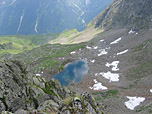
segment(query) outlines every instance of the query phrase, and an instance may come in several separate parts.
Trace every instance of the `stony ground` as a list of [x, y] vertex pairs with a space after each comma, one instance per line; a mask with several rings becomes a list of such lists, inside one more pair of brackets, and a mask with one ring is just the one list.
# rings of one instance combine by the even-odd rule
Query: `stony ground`
[[[118, 92], [117, 96], [112, 97], [103, 99], [97, 101], [102, 102], [108, 107], [104, 110], [112, 113], [109, 114], [137, 114], [135, 113], [143, 114], [147, 114], [152, 113], [151, 108], [150, 110], [152, 99], [152, 94], [149, 89], [152, 89], [152, 77], [150, 69], [152, 68], [151, 61], [152, 59], [151, 54], [152, 56], [151, 50], [152, 50], [151, 46], [152, 32], [151, 30], [141, 31], [133, 31], [125, 29], [121, 29], [117, 30], [111, 30], [103, 33], [97, 36], [96, 38], [89, 42], [85, 49], [77, 51], [68, 58], [87, 59], [89, 67], [89, 71], [87, 75], [86, 75], [81, 83], [75, 85], [71, 84], [72, 88], [76, 91], [82, 92], [83, 93], [84, 91], [92, 93], [93, 92], [99, 92], [97, 91], [105, 92], [109, 90], [117, 90]], [[135, 97], [133, 96], [140, 97], [144, 97], [145, 101], [143, 102], [133, 110], [128, 109], [124, 104], [128, 100], [126, 96]], [[112, 77], [108, 79], [104, 78], [102, 74], [107, 72], [116, 73], [118, 77], [112, 80]], [[99, 83], [103, 85], [98, 91], [89, 89], [96, 83]], [[112, 70], [113, 66], [107, 67], [106, 62], [110, 64], [115, 61], [119, 61], [117, 68]], [[105, 90], [102, 88], [103, 86], [109, 88]], [[97, 82], [92, 81], [96, 79]], [[141, 74], [140, 72], [141, 69]]]
[[[152, 69], [151, 71], [152, 65], [152, 33], [150, 25], [149, 30], [139, 31], [130, 30], [124, 29], [110, 30], [100, 34], [95, 37], [95, 38], [88, 42], [76, 45], [46, 45], [24, 53], [14, 56], [17, 59], [21, 60], [25, 62], [25, 60], [30, 69], [32, 73], [37, 74], [49, 80], [53, 75], [64, 70], [59, 66], [63, 66], [68, 63], [80, 59], [85, 59], [88, 63], [89, 69], [88, 73], [84, 78], [81, 83], [75, 84], [71, 83], [69, 87], [74, 91], [82, 93], [88, 92], [94, 95], [96, 101], [103, 104], [102, 110], [111, 114], [152, 114], [152, 92], [149, 91], [152, 89]], [[125, 103], [130, 100], [126, 97], [137, 97], [144, 99], [144, 101], [139, 103], [140, 104], [133, 109], [135, 110], [131, 110], [126, 107]], [[45, 64], [52, 67], [45, 68]], [[39, 66], [43, 67], [35, 70], [33, 70]]]

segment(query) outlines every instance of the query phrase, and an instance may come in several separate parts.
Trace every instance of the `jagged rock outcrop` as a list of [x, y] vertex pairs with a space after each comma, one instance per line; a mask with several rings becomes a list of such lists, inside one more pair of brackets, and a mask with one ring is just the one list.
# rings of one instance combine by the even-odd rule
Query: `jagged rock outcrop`
[[[25, 67], [18, 61], [13, 61], [9, 60], [7, 61], [1, 61], [0, 64], [0, 84], [1, 88], [0, 93], [0, 99], [1, 103], [0, 106], [0, 111], [7, 110], [13, 112], [14, 112], [20, 108], [27, 107], [27, 105], [37, 108], [38, 104], [37, 102], [38, 102], [36, 98], [37, 97], [41, 94], [42, 94], [42, 91], [39, 90], [39, 88], [34, 88], [31, 86], [30, 85], [31, 82], [28, 80], [30, 80], [28, 76], [26, 75], [28, 74]], [[33, 101], [30, 103], [28, 102]]]
[[77, 114], [82, 113], [99, 114], [100, 112], [97, 106], [97, 105], [91, 95], [87, 94], [80, 95], [76, 93], [71, 91], [66, 87], [62, 87], [58, 81], [53, 79], [47, 82], [43, 78], [36, 76], [34, 76], [27, 72], [26, 68], [20, 61], [8, 60], [3, 60], [5, 61], [0, 61], [0, 84], [1, 88], [0, 93], [0, 112], [3, 114], [13, 114], [11, 113], [18, 114], [42, 114], [55, 113], [70, 114], [68, 113]]

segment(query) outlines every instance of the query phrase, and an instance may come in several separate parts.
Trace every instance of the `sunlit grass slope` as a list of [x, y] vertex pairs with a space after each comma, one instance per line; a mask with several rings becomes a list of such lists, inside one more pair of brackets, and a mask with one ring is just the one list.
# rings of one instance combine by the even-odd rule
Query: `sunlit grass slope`
[[49, 34], [47, 35], [18, 35], [4, 36], [0, 36], [0, 54], [4, 53], [7, 52], [5, 53], [15, 54], [20, 53], [26, 50], [30, 50], [40, 45], [46, 44], [46, 43], [52, 39], [56, 38], [59, 35], [57, 34]]

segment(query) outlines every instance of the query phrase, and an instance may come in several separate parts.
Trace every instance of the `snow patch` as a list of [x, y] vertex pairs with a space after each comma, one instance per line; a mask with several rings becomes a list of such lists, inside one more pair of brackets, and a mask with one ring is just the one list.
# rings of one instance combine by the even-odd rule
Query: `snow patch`
[[150, 89], [151, 94], [152, 93], [152, 89]]
[[112, 65], [112, 71], [118, 71], [120, 69], [118, 67], [119, 61], [114, 61], [110, 64], [111, 63], [106, 63], [107, 68], [108, 67], [111, 67]]
[[87, 60], [89, 59], [85, 58], [82, 60], [89, 61]]
[[128, 34], [132, 34], [136, 32], [131, 29], [128, 33]]
[[95, 79], [94, 78], [94, 83], [96, 83], [92, 86], [94, 87], [89, 87], [90, 89], [95, 90], [107, 90], [108, 88], [102, 85], [103, 84], [99, 82]]
[[[82, 17], [85, 13], [86, 12], [82, 11], [81, 16]], [[79, 15], [79, 14], [78, 13], [78, 15]]]
[[16, 2], [16, 1], [17, 0], [12, 0], [11, 4], [8, 5], [11, 6]]
[[111, 49], [111, 47], [106, 47], [107, 50]]
[[98, 49], [98, 46], [94, 46], [93, 49]]
[[88, 49], [93, 49], [91, 47], [87, 46], [85, 47]]
[[71, 54], [75, 54], [77, 52], [73, 51], [71, 52], [69, 53]]
[[121, 52], [117, 53], [117, 55], [121, 55], [129, 51], [127, 50], [129, 49], [125, 50]]
[[41, 74], [36, 74], [36, 76], [41, 76]]
[[108, 54], [108, 52], [104, 49], [99, 50], [100, 53], [97, 55], [99, 56]]
[[141, 105], [139, 104], [145, 100], [145, 98], [143, 97], [131, 97], [127, 96], [127, 99], [128, 97], [129, 101], [125, 102], [126, 107], [131, 110], [134, 110], [135, 107], [139, 105]]
[[90, 0], [86, 0], [86, 5], [87, 7], [90, 3], [91, 4]]
[[74, 4], [74, 5], [77, 9], [81, 11], [81, 8], [76, 4]]
[[105, 40], [103, 39], [101, 40], [99, 41], [102, 42]]
[[115, 82], [119, 81], [119, 74], [115, 73], [111, 73], [109, 70], [107, 73], [101, 72], [100, 75], [101, 75], [105, 78], [109, 80], [109, 82], [113, 82], [111, 81]]
[[90, 62], [95, 63], [95, 60], [90, 60]]
[[86, 23], [84, 19], [82, 19], [82, 23], [86, 25]]
[[115, 44], [119, 42], [119, 40], [120, 42], [122, 38], [121, 37], [110, 43], [111, 44]]
[[95, 76], [99, 76], [99, 73], [95, 73]]
[[20, 18], [20, 22], [18, 27], [17, 32], [19, 32], [21, 26], [24, 16], [24, 9], [23, 12]]
[[37, 18], [35, 25], [35, 28], [34, 29], [37, 34], [38, 32], [37, 28], [39, 19]]

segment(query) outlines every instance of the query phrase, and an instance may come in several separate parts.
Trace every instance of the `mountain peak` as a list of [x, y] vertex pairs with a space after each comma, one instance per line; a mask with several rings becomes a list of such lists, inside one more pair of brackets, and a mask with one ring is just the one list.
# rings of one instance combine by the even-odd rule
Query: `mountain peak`
[[95, 26], [96, 27], [100, 27], [105, 29], [114, 28], [122, 28], [126, 27], [127, 28], [131, 28], [138, 29], [147, 28], [151, 19], [152, 15], [151, 13], [152, 11], [152, 4], [151, 0], [114, 0], [106, 9], [95, 18], [92, 22]]

